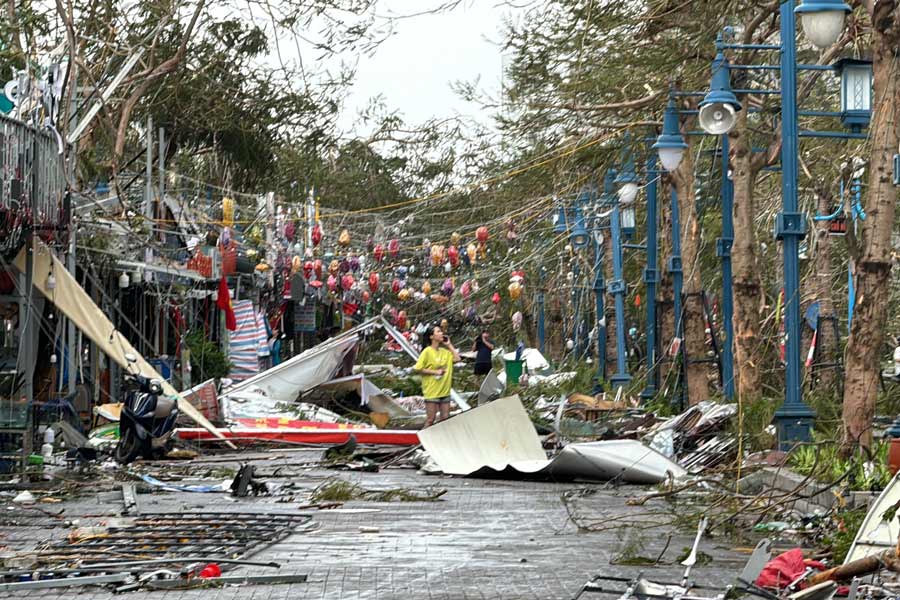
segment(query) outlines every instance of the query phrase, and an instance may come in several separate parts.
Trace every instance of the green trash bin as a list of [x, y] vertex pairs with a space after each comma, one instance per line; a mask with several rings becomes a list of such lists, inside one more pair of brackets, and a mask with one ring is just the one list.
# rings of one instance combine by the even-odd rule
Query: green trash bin
[[524, 360], [505, 360], [505, 371], [507, 378], [507, 385], [512, 384], [518, 384], [523, 371]]

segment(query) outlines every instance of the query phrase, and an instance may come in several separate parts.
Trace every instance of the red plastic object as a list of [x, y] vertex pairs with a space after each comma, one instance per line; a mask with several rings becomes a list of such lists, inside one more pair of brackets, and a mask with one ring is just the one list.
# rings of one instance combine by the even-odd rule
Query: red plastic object
[[216, 578], [221, 576], [221, 570], [219, 566], [214, 563], [210, 563], [200, 571], [199, 576], [201, 578], [207, 579], [208, 578]]

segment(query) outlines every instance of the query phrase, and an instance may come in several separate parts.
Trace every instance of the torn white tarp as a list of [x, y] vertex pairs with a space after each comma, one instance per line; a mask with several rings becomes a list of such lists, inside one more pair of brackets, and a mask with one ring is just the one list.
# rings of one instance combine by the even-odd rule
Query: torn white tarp
[[406, 417], [410, 415], [409, 411], [395, 402], [381, 389], [360, 373], [332, 380], [317, 386], [320, 391], [355, 391], [359, 395], [361, 406], [367, 406], [372, 412], [386, 413], [391, 417]]
[[871, 506], [861, 525], [843, 564], [880, 553], [887, 549], [895, 547], [900, 536], [900, 511], [896, 510], [897, 506], [900, 501], [900, 473], [899, 471]]
[[567, 445], [553, 460], [548, 460], [528, 415], [517, 396], [511, 396], [467, 411], [419, 432], [419, 438], [424, 448], [444, 473], [459, 475], [558, 480], [619, 480], [627, 483], [650, 484], [662, 482], [669, 477], [682, 477], [687, 473], [682, 467], [635, 440], [616, 440]]
[[[524, 361], [529, 373], [533, 373], [537, 371], [541, 371], [549, 368], [550, 364], [537, 348], [528, 348], [523, 351], [520, 360]], [[503, 355], [504, 361], [511, 361], [516, 359], [516, 352], [511, 352]]]
[[278, 417], [290, 412], [290, 406], [296, 402], [301, 394], [332, 379], [338, 371], [347, 355], [356, 345], [363, 330], [375, 325], [376, 320], [372, 320], [312, 348], [280, 364], [230, 387], [223, 392], [220, 399], [221, 408], [226, 419]]

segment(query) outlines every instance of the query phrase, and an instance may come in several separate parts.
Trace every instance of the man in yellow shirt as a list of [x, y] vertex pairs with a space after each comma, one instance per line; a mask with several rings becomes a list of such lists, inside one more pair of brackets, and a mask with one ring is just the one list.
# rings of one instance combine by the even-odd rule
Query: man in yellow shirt
[[425, 428], [437, 421], [449, 418], [450, 395], [454, 362], [459, 361], [459, 353], [439, 326], [433, 326], [424, 334], [423, 349], [414, 367], [414, 372], [422, 375], [422, 389], [426, 405], [426, 417]]

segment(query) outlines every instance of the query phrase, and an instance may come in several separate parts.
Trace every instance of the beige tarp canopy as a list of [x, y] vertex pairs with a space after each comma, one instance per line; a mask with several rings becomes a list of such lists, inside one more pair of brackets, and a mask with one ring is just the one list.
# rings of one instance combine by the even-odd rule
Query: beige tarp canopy
[[[163, 393], [177, 397], [179, 410], [219, 438], [223, 437], [208, 420], [177, 391], [138, 353], [70, 274], [63, 263], [57, 259], [43, 242], [35, 237], [33, 260], [33, 286], [49, 300], [112, 360], [124, 368], [137, 369], [142, 376], [163, 380]], [[22, 249], [14, 261], [16, 268], [25, 273], [27, 247]], [[52, 270], [57, 285], [52, 290], [47, 288], [47, 279]], [[130, 354], [138, 361], [132, 365], [125, 357]]]

